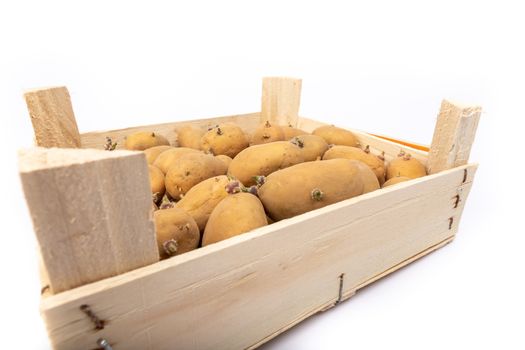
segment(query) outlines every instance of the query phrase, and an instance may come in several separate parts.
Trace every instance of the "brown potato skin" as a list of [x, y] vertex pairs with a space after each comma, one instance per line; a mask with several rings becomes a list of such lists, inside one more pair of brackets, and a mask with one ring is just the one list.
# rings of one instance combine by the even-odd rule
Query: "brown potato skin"
[[217, 206], [213, 210], [210, 216], [204, 231], [202, 245], [205, 246], [252, 230], [267, 225], [267, 221], [265, 212], [263, 206], [258, 198], [254, 195], [242, 192], [227, 196], [221, 200]]
[[165, 137], [154, 132], [148, 131], [142, 131], [133, 133], [127, 136], [125, 140], [125, 148], [128, 150], [144, 150], [153, 147], [163, 145], [171, 145]]
[[184, 147], [175, 147], [165, 151], [159, 154], [153, 164], [157, 167], [165, 174], [166, 174], [168, 170], [175, 162], [179, 158], [186, 154], [193, 153], [203, 154], [203, 152], [198, 150], [193, 149]]
[[259, 175], [267, 176], [273, 172], [302, 162], [304, 161], [301, 149], [297, 146], [288, 141], [278, 141], [266, 144], [251, 146], [238, 154], [232, 161], [228, 169], [228, 174], [241, 182], [244, 186], [250, 186], [255, 184], [253, 177]]
[[264, 144], [279, 141], [285, 141], [284, 133], [281, 126], [272, 124], [268, 121], [260, 125], [259, 125], [252, 135], [250, 141], [250, 145]]
[[225, 168], [223, 163], [210, 154], [196, 153], [188, 153], [177, 159], [168, 170], [165, 178], [166, 190], [171, 197], [177, 200], [182, 198], [192, 187], [209, 178], [220, 175], [225, 175]]
[[[161, 259], [165, 259], [175, 255], [179, 255], [197, 248], [200, 240], [200, 233], [197, 225], [192, 217], [182, 209], [174, 207], [174, 208], [156, 210], [153, 215], [155, 224], [157, 243]], [[169, 255], [162, 245], [167, 241], [174, 239], [177, 243], [177, 250], [174, 255]]]
[[357, 165], [359, 168], [362, 179], [364, 186], [363, 190], [363, 194], [366, 193], [374, 191], [380, 188], [381, 188], [381, 186], [378, 179], [376, 175], [369, 166], [361, 161], [357, 161]]
[[404, 156], [399, 156], [391, 161], [388, 165], [386, 171], [386, 179], [389, 180], [395, 177], [407, 177], [412, 179], [428, 175], [427, 174], [426, 169], [424, 165], [416, 159], [409, 156], [408, 154]]
[[[259, 196], [269, 216], [276, 221], [288, 218], [344, 200], [362, 194], [365, 188], [358, 160], [332, 159], [299, 164], [274, 172], [267, 177], [265, 183], [259, 188]], [[323, 194], [320, 200], [314, 199], [312, 193], [315, 189], [321, 190]]]
[[229, 182], [228, 176], [222, 175], [204, 180], [191, 188], [181, 200], [175, 206], [184, 210], [193, 217], [198, 226], [200, 231], [203, 232], [210, 215], [213, 210], [220, 201], [228, 195], [225, 188], [225, 187]]
[[383, 184], [385, 181], [385, 166], [384, 161], [379, 158], [375, 155], [371, 153], [368, 153], [359, 148], [347, 146], [335, 145], [330, 148], [323, 156], [323, 160], [334, 159], [339, 158], [359, 160], [369, 166], [376, 176], [380, 184]]
[[165, 191], [165, 183], [164, 179], [165, 177], [161, 170], [156, 167], [152, 165], [148, 165], [150, 184], [151, 190], [153, 196], [156, 192], [157, 194], [157, 199], [156, 203], [157, 203], [161, 200], [164, 195]]
[[290, 140], [295, 137], [297, 136], [304, 135], [308, 135], [309, 133], [303, 130], [290, 126], [283, 126], [281, 127], [284, 135], [284, 140]]
[[384, 183], [382, 187], [383, 188], [397, 184], [403, 182], [411, 180], [410, 178], [401, 176], [397, 176], [391, 178]]
[[145, 152], [146, 158], [148, 164], [153, 164], [154, 162], [161, 153], [169, 149], [173, 148], [172, 146], [162, 145], [161, 146], [157, 146], [149, 148], [143, 151]]
[[339, 145], [344, 145], [354, 147], [358, 147], [360, 146], [359, 142], [357, 138], [351, 131], [331, 125], [327, 125], [316, 128], [311, 134], [317, 135], [323, 137], [328, 144]]
[[316, 135], [302, 135], [292, 138], [290, 141], [301, 149], [303, 155], [304, 161], [311, 161], [318, 160], [322, 158], [324, 153], [329, 149], [329, 147], [325, 140], [321, 137]]
[[212, 153], [214, 155], [226, 155], [232, 158], [236, 156], [241, 151], [249, 146], [248, 138], [242, 129], [237, 125], [233, 123], [225, 123], [217, 126], [206, 132], [201, 139], [201, 149], [206, 152]]
[[221, 161], [224, 165], [226, 169], [224, 172], [226, 174], [231, 163], [233, 159], [223, 154], [219, 154], [218, 156], [215, 156], [215, 159], [217, 159]]
[[179, 146], [199, 150], [201, 149], [201, 139], [205, 132], [201, 129], [191, 125], [186, 125], [177, 129], [177, 138]]

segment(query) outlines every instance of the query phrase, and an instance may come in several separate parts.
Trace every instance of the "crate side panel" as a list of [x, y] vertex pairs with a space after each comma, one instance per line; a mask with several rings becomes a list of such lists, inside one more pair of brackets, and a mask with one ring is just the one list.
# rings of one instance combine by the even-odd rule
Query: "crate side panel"
[[[244, 348], [259, 342], [314, 310], [319, 310], [338, 297], [339, 277], [344, 272], [344, 294], [350, 293], [370, 279], [453, 235], [455, 228], [449, 226], [448, 218], [456, 214], [462, 207], [454, 208], [454, 198], [459, 188], [469, 188], [476, 166], [466, 166], [378, 191], [305, 214], [205, 248], [123, 275], [45, 299], [42, 305], [42, 311], [53, 343], [57, 349], [88, 347], [102, 334], [110, 341], [129, 348], [137, 348], [126, 334], [144, 334], [144, 339], [149, 339], [151, 348], [209, 349]], [[89, 320], [78, 311], [78, 305], [91, 304], [101, 317], [109, 321], [107, 328], [95, 334]], [[465, 168], [469, 174], [463, 183]], [[177, 330], [177, 337], [173, 337], [173, 330]]]
[[124, 149], [125, 137], [131, 133], [141, 131], [151, 131], [157, 133], [166, 137], [172, 145], [177, 145], [177, 137], [176, 132], [177, 128], [187, 125], [192, 125], [204, 129], [206, 129], [220, 123], [233, 122], [237, 124], [247, 132], [252, 132], [259, 124], [260, 113], [253, 113], [220, 117], [205, 119], [194, 120], [159, 124], [147, 125], [115, 130], [88, 132], [80, 135], [83, 148], [92, 148], [103, 149], [106, 143], [106, 137], [110, 137], [112, 141], [117, 143], [116, 149]]
[[[373, 153], [379, 155], [384, 151], [386, 160], [390, 160], [397, 156], [397, 155], [402, 149], [409, 153], [424, 164], [426, 164], [428, 156], [428, 152], [407, 146], [408, 143], [403, 141], [404, 144], [394, 142], [393, 139], [387, 139], [372, 135], [365, 132], [353, 129], [349, 129], [355, 134], [363, 148], [368, 145]], [[319, 126], [327, 125], [328, 124], [302, 117], [299, 120], [298, 127], [306, 131], [311, 132]]]

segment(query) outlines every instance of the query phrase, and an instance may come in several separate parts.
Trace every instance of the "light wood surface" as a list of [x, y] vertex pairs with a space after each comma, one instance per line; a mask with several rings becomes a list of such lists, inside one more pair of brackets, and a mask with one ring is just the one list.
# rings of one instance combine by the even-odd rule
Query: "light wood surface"
[[[106, 141], [106, 137], [111, 137], [113, 141], [118, 143], [116, 149], [122, 149], [124, 142], [124, 137], [131, 133], [139, 131], [152, 131], [168, 137], [172, 143], [176, 142], [176, 129], [181, 126], [190, 124], [201, 129], [206, 129], [211, 126], [216, 124], [228, 122], [233, 122], [237, 124], [247, 133], [252, 133], [259, 124], [261, 114], [257, 112], [239, 115], [226, 116], [215, 118], [159, 124], [147, 125], [115, 130], [89, 132], [81, 134], [82, 144], [84, 148], [94, 148], [103, 149]], [[428, 153], [422, 150], [410, 147], [411, 143], [404, 141], [398, 141], [394, 139], [387, 140], [355, 129], [349, 129], [354, 133], [363, 146], [369, 145], [373, 153], [380, 154], [385, 150], [385, 158], [389, 160], [397, 156], [400, 150], [410, 153], [417, 159], [426, 164]], [[320, 126], [327, 125], [326, 123], [320, 122], [308, 118], [298, 117], [298, 127], [309, 132]]]
[[[376, 276], [366, 281], [362, 284], [356, 287], [354, 291], [350, 290], [342, 294], [342, 298], [340, 302], [346, 301], [356, 294], [357, 291], [365, 287], [379, 279], [402, 268], [420, 258], [433, 252], [451, 242], [452, 242], [455, 236], [451, 236], [443, 241], [417, 254]], [[304, 320], [318, 313], [327, 311], [337, 306], [336, 300], [331, 300], [323, 306], [306, 312], [291, 323], [282, 328], [253, 345], [247, 349], [255, 349], [259, 347], [277, 336], [283, 333]]]
[[[57, 349], [95, 348], [97, 338], [104, 338], [124, 349], [242, 349], [258, 344], [311, 314], [324, 309], [339, 298], [339, 276], [344, 273], [343, 300], [378, 276], [391, 272], [413, 257], [420, 255], [452, 237], [455, 233], [477, 166], [467, 165], [379, 190], [314, 211], [136, 270], [42, 299], [41, 309], [52, 342]], [[108, 322], [104, 330], [94, 331], [92, 321], [78, 309], [83, 304], [89, 305], [99, 318]], [[455, 196], [461, 192], [461, 200], [456, 207]], [[451, 226], [449, 218], [455, 218]]]
[[144, 154], [140, 152], [87, 150], [51, 148], [35, 148], [20, 152], [20, 173], [24, 191], [33, 222], [44, 266], [44, 278], [48, 279], [51, 293], [56, 293], [135, 269], [155, 262], [159, 260], [152, 216], [148, 171]]
[[52, 87], [27, 91], [24, 96], [30, 116], [34, 131], [37, 146], [45, 147], [80, 148], [81, 144], [78, 128], [74, 114], [69, 93], [66, 87]]
[[473, 143], [481, 112], [481, 107], [475, 106], [463, 106], [443, 99], [437, 120], [431, 145], [429, 155], [429, 160], [427, 166], [428, 173], [436, 173], [448, 169], [463, 165], [468, 163], [471, 147]]
[[297, 124], [299, 112], [302, 81], [298, 79], [286, 77], [263, 77], [260, 124], [268, 121], [273, 124], [284, 125], [290, 125], [295, 127]]
[[211, 118], [207, 119], [199, 119], [187, 121], [147, 125], [127, 128], [114, 130], [102, 131], [96, 131], [84, 133], [80, 135], [82, 142], [82, 148], [88, 148], [103, 149], [106, 142], [106, 137], [110, 137], [112, 141], [117, 143], [116, 149], [124, 149], [124, 138], [131, 133], [141, 131], [151, 131], [166, 137], [172, 145], [177, 145], [177, 136], [176, 132], [177, 128], [187, 125], [192, 125], [199, 128], [207, 130], [207, 128], [223, 123], [229, 122], [233, 122], [237, 124], [247, 132], [253, 132], [259, 124], [259, 120], [260, 112], [252, 113]]
[[[388, 161], [396, 157], [402, 149], [426, 165], [428, 153], [422, 150], [411, 147], [411, 143], [406, 141], [400, 141], [390, 138], [391, 139], [386, 139], [355, 129], [345, 128], [355, 134], [360, 143], [362, 148], [365, 148], [368, 144], [372, 153], [378, 155], [385, 151], [385, 159]], [[312, 119], [301, 117], [298, 123], [298, 128], [308, 132], [311, 132], [321, 126], [328, 124], [321, 122]]]

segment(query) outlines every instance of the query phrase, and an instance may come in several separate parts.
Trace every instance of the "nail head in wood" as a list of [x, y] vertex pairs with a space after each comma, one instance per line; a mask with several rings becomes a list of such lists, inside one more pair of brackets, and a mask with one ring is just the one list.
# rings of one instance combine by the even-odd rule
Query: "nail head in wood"
[[97, 341], [97, 345], [103, 350], [113, 350], [113, 349], [111, 345], [107, 340], [103, 338], [99, 338]]

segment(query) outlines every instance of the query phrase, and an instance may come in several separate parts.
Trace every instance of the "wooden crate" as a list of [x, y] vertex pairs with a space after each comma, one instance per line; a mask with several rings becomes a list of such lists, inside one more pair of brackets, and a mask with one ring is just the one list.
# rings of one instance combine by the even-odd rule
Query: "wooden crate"
[[[41, 309], [53, 348], [60, 349], [231, 349], [255, 348], [315, 313], [328, 309], [349, 298], [361, 288], [452, 241], [457, 231], [463, 209], [478, 166], [467, 162], [480, 114], [480, 107], [464, 107], [443, 100], [430, 150], [423, 146], [353, 130], [363, 145], [369, 145], [374, 152], [385, 151], [387, 161], [403, 149], [426, 164], [431, 175], [333, 204], [158, 263], [150, 208], [145, 204], [149, 189], [145, 158], [140, 152], [63, 149], [34, 149], [23, 152], [21, 159], [21, 177], [42, 255], [44, 288]], [[276, 118], [310, 132], [323, 123], [297, 116], [301, 80], [271, 78], [264, 81], [262, 112], [223, 117], [79, 134], [66, 88], [43, 89], [27, 92], [26, 98], [35, 130], [37, 144], [47, 147], [103, 148], [107, 136], [121, 145], [124, 136], [132, 131], [151, 130], [175, 140], [177, 126], [192, 124], [203, 128], [232, 120], [249, 133], [263, 120]], [[129, 179], [117, 185], [108, 174]], [[135, 189], [132, 198], [122, 198], [120, 192]], [[60, 204], [65, 200], [74, 204], [66, 208]]]

